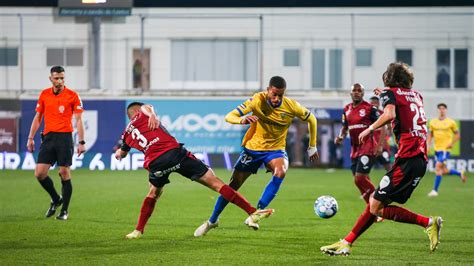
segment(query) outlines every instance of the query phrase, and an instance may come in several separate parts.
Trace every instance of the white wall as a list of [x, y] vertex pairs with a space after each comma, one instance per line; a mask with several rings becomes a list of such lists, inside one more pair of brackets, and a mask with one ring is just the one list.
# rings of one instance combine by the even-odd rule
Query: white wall
[[[314, 106], [336, 107], [349, 100], [347, 92], [352, 82], [361, 82], [368, 88], [382, 85], [381, 76], [388, 63], [394, 61], [396, 48], [413, 48], [413, 70], [416, 74], [414, 87], [425, 94], [428, 116], [436, 114], [432, 106], [441, 101], [446, 101], [451, 106], [450, 111], [455, 117], [474, 119], [474, 110], [470, 105], [474, 104], [474, 7], [428, 8], [325, 8], [205, 9], [133, 9], [133, 16], [103, 21], [101, 29], [102, 52], [101, 57], [101, 87], [110, 95], [129, 93], [132, 85], [132, 48], [140, 48], [140, 14], [151, 16], [145, 20], [145, 48], [151, 48], [151, 94], [164, 94], [183, 93], [183, 89], [211, 89], [210, 95], [220, 90], [224, 93], [239, 84], [211, 82], [170, 82], [170, 40], [184, 38], [243, 38], [256, 40], [260, 38], [260, 15], [263, 15], [264, 58], [263, 75], [264, 84], [272, 75], [282, 75], [288, 80], [288, 93]], [[24, 90], [33, 93], [49, 84], [47, 78], [49, 69], [46, 65], [46, 47], [82, 47], [84, 51], [84, 67], [66, 67], [68, 85], [78, 90], [89, 90], [90, 46], [90, 24], [68, 17], [57, 17], [52, 15], [56, 10], [49, 8], [1, 8], [0, 13], [0, 46], [19, 46], [19, 18], [13, 14], [23, 14], [24, 53], [23, 82]], [[448, 91], [436, 89], [436, 52], [437, 48], [461, 48], [469, 50], [469, 87], [467, 91], [459, 90]], [[311, 87], [311, 51], [316, 48], [330, 49], [338, 48], [343, 50], [343, 91], [314, 91]], [[0, 93], [20, 90], [21, 67], [0, 67]], [[354, 67], [352, 52], [354, 48], [372, 48], [372, 67]], [[283, 52], [284, 48], [300, 48], [300, 67], [283, 67]], [[259, 84], [255, 81], [249, 87], [256, 89]], [[249, 94], [248, 90], [242, 90], [242, 94]]]

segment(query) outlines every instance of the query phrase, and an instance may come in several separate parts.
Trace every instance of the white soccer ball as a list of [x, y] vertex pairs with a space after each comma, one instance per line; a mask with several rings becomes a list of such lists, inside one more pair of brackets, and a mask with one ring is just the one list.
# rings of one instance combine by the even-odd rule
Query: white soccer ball
[[327, 219], [332, 217], [337, 213], [338, 209], [338, 204], [335, 198], [331, 196], [323, 195], [325, 196], [321, 196], [315, 201], [314, 206], [314, 210], [315, 212], [319, 217]]

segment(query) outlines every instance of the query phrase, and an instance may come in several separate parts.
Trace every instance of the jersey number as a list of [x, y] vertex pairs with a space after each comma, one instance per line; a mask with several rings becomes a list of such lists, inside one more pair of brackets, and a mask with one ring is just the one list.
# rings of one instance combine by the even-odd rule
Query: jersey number
[[147, 139], [141, 134], [137, 128], [135, 128], [131, 133], [132, 139], [137, 140], [138, 140], [139, 147], [140, 146], [144, 148], [147, 146]]
[[[413, 117], [413, 130], [415, 131], [419, 131], [423, 129], [426, 131], [427, 131], [426, 124], [427, 119], [423, 107], [419, 107], [417, 104], [413, 103], [411, 103], [410, 106], [411, 111], [416, 113], [415, 114]], [[418, 121], [421, 117], [421, 121], [425, 124], [422, 126], [418, 125]]]

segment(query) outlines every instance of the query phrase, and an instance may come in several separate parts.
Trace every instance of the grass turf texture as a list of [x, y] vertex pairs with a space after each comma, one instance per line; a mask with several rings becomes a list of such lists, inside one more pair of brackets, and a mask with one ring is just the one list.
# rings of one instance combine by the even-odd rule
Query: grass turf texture
[[[277, 264], [378, 264], [383, 263], [474, 264], [473, 234], [474, 230], [474, 192], [472, 179], [463, 185], [456, 176], [444, 176], [439, 198], [430, 198], [426, 196], [432, 187], [434, 176], [431, 172], [426, 175], [406, 206], [413, 211], [428, 215], [441, 215], [445, 220], [439, 249], [430, 255], [428, 238], [421, 227], [387, 221], [372, 226], [353, 246], [353, 254], [348, 257], [330, 257], [320, 253], [319, 247], [336, 241], [346, 235], [364, 208], [364, 202], [360, 199], [349, 170], [339, 170], [330, 173], [323, 170], [290, 169], [278, 195], [271, 205], [277, 211], [274, 215], [261, 223], [261, 229], [255, 232], [242, 224], [247, 214], [230, 204], [220, 218], [220, 227], [201, 238], [193, 238], [193, 231], [209, 217], [218, 194], [200, 185], [175, 174], [171, 175], [171, 184], [167, 185], [146, 228], [144, 238], [137, 240], [125, 240], [124, 235], [133, 231], [142, 201], [148, 190], [145, 170], [125, 172], [77, 170], [73, 172], [73, 194], [68, 222], [43, 218], [50, 199], [35, 179], [32, 171], [0, 171], [0, 264], [216, 264], [239, 265], [251, 263], [268, 265]], [[314, 215], [313, 204], [318, 195], [333, 195], [339, 202], [339, 213], [332, 218], [325, 220]], [[251, 176], [241, 191], [252, 203], [256, 203], [271, 176], [261, 171], [256, 175]], [[219, 169], [215, 172], [227, 182], [231, 172]], [[376, 184], [383, 174], [381, 170], [372, 171], [372, 179]], [[59, 180], [55, 170], [50, 173], [54, 178], [56, 189], [60, 190]]]

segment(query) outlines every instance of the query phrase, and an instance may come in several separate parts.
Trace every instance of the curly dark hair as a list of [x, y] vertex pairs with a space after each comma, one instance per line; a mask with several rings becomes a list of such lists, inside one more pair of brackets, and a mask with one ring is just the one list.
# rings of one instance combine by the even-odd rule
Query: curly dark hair
[[413, 73], [407, 64], [400, 62], [394, 62], [389, 64], [386, 71], [384, 72], [382, 77], [385, 87], [389, 87], [412, 88], [413, 80], [414, 82], [414, 77]]

